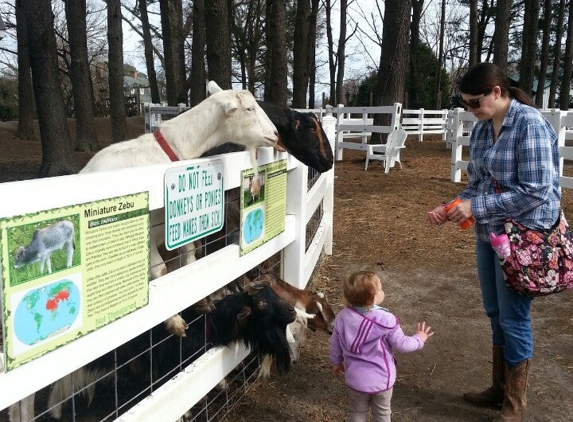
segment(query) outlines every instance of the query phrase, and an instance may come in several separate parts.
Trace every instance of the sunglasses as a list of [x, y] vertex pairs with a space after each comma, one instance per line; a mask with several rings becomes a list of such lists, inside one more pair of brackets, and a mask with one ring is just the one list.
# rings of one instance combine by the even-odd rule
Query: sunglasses
[[471, 99], [469, 100], [464, 100], [460, 95], [460, 101], [465, 107], [475, 109], [480, 108], [481, 104], [481, 100], [491, 93], [491, 91], [488, 92], [483, 94], [482, 93], [480, 97]]

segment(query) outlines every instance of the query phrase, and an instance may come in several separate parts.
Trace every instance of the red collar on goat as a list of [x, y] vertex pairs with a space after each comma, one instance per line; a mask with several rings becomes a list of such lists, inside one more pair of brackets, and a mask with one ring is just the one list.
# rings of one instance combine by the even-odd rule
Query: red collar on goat
[[179, 161], [179, 159], [173, 150], [169, 145], [161, 133], [160, 130], [155, 130], [157, 131], [153, 132], [155, 138], [158, 143], [163, 150], [173, 163]]

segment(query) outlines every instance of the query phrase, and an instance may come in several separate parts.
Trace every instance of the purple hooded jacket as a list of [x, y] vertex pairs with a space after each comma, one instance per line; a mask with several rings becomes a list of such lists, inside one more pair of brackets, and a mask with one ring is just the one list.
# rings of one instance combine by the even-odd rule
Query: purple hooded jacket
[[423, 348], [424, 343], [418, 335], [406, 336], [403, 332], [396, 317], [382, 308], [373, 308], [363, 315], [351, 307], [345, 307], [336, 317], [330, 345], [330, 363], [335, 364], [345, 363], [345, 376], [346, 384], [354, 390], [366, 393], [377, 393], [392, 388], [396, 379], [396, 366], [393, 349], [405, 353], [415, 351]]

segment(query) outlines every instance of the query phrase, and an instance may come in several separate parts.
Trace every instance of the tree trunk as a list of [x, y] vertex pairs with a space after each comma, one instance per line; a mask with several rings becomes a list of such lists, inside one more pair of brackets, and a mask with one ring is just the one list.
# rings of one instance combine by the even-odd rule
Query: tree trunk
[[[482, 0], [482, 6], [479, 15], [478, 31], [477, 40], [477, 56], [476, 58], [477, 62], [476, 64], [482, 61], [482, 55], [484, 48], [484, 42], [486, 34], [486, 30], [490, 21], [492, 13], [490, 12], [491, 7], [490, 5], [493, 0]], [[486, 56], [487, 57], [486, 61], [489, 61], [490, 53], [489, 55], [489, 51]], [[490, 51], [491, 47], [492, 43], [490, 43]]]
[[442, 72], [444, 57], [444, 49], [443, 45], [444, 41], [445, 21], [446, 17], [446, 0], [442, 0], [441, 10], [440, 25], [439, 49], [438, 52], [438, 63], [436, 75], [437, 82], [436, 97], [436, 109], [441, 109], [442, 91]]
[[[403, 101], [405, 89], [405, 77], [408, 65], [408, 45], [410, 22], [411, 0], [386, 0], [384, 18], [380, 63], [377, 76], [376, 97], [376, 105], [386, 106]], [[390, 125], [390, 116], [377, 114], [374, 118], [374, 125]], [[381, 142], [381, 136], [372, 136], [372, 142]]]
[[330, 96], [329, 100], [332, 105], [337, 105], [336, 100], [336, 71], [337, 63], [334, 51], [332, 28], [331, 22], [332, 6], [330, 0], [325, 0], [327, 33], [328, 53], [329, 74], [330, 90]]
[[563, 76], [561, 81], [560, 98], [560, 110], [568, 110], [571, 101], [570, 96], [571, 80], [571, 76], [573, 73], [573, 2], [570, 0], [569, 5], [566, 43], [565, 54], [563, 58]]
[[192, 53], [190, 84], [190, 106], [192, 107], [198, 104], [206, 98], [206, 85], [205, 80], [206, 76], [205, 67], [205, 44], [206, 40], [205, 33], [205, 9], [204, 0], [194, 0], [193, 5], [193, 30]]
[[545, 88], [546, 73], [547, 73], [549, 58], [549, 46], [551, 34], [552, 6], [552, 0], [544, 0], [543, 24], [542, 48], [540, 58], [540, 64], [535, 101], [537, 108], [543, 108], [543, 100]]
[[413, 0], [412, 3], [413, 8], [412, 17], [412, 21], [410, 26], [411, 34], [410, 32], [409, 71], [409, 76], [410, 80], [409, 93], [408, 97], [409, 99], [407, 106], [414, 109], [419, 108], [418, 98], [419, 84], [417, 75], [418, 63], [418, 52], [420, 37], [420, 22], [423, 9], [424, 0]]
[[108, 74], [110, 113], [112, 136], [112, 143], [121, 142], [126, 139], [126, 116], [125, 97], [123, 85], [123, 45], [122, 22], [121, 7], [120, 0], [107, 0], [108, 43], [109, 47], [108, 56]]
[[223, 89], [231, 89], [232, 68], [231, 53], [231, 40], [228, 4], [226, 0], [209, 0], [205, 2], [205, 26], [209, 28], [209, 36], [206, 43], [207, 51], [207, 71], [209, 80], [213, 80]]
[[77, 173], [79, 168], [73, 157], [60, 83], [55, 34], [54, 29], [54, 18], [50, 0], [22, 0], [21, 4], [26, 14], [26, 18], [33, 83], [33, 87], [35, 96], [42, 144], [42, 161], [38, 176], [43, 177]]
[[[317, 28], [317, 19], [319, 7], [319, 0], [311, 0], [311, 10], [309, 20], [309, 29], [308, 46], [307, 50], [309, 55], [307, 61], [309, 68], [308, 72], [309, 74], [309, 101], [308, 105], [310, 109], [315, 108], [315, 93], [316, 71], [316, 50]], [[321, 107], [325, 107], [323, 103]]]
[[138, 0], [138, 5], [141, 18], [144, 47], [144, 51], [148, 80], [150, 85], [151, 97], [152, 103], [159, 104], [161, 100], [157, 81], [157, 77], [154, 65], [154, 60], [152, 40], [147, 8], [147, 0]]
[[259, 69], [259, 61], [258, 59], [261, 48], [265, 41], [264, 36], [264, 27], [263, 23], [264, 19], [264, 0], [251, 0], [249, 3], [249, 16], [247, 28], [247, 33], [252, 35], [247, 36], [246, 43], [248, 54], [248, 63], [247, 67], [248, 71], [248, 82], [247, 89], [252, 92], [255, 92], [255, 85], [263, 81], [261, 76], [264, 72]]
[[[270, 12], [267, 16], [266, 32], [267, 38], [272, 31], [272, 40], [267, 43], [269, 50], [266, 55], [271, 54], [270, 61], [270, 77], [268, 84], [265, 88], [265, 99], [269, 102], [286, 107], [288, 98], [287, 89], [287, 62], [286, 39], [286, 0], [268, 0], [267, 4], [267, 8]], [[272, 21], [272, 25], [268, 24]]]
[[16, 20], [18, 59], [18, 107], [19, 105], [17, 135], [19, 139], [36, 140], [33, 129], [33, 122], [35, 118], [35, 107], [34, 96], [30, 66], [29, 47], [26, 18], [26, 14], [21, 0], [17, 0], [15, 10]]
[[165, 62], [165, 69], [167, 96], [167, 101], [170, 106], [175, 106], [180, 103], [188, 104], [186, 88], [185, 63], [183, 40], [182, 5], [181, 0], [160, 0], [161, 21]]
[[522, 40], [522, 48], [520, 66], [520, 80], [519, 82], [520, 88], [530, 96], [532, 95], [535, 67], [537, 56], [537, 40], [538, 30], [539, 8], [539, 0], [525, 0], [525, 5], [524, 22]]
[[469, 36], [469, 60], [468, 67], [470, 68], [479, 63], [480, 59], [481, 53], [478, 49], [478, 0], [469, 0], [470, 15]]
[[497, 65], [504, 72], [506, 72], [509, 47], [508, 40], [509, 40], [510, 14], [511, 0], [497, 0], [497, 14], [495, 20], [495, 28], [493, 38], [493, 47], [494, 51], [493, 58], [493, 63]]
[[294, 33], [293, 56], [293, 97], [292, 106], [296, 108], [305, 108], [309, 75], [309, 54], [308, 50], [309, 46], [309, 30], [310, 8], [310, 0], [297, 0], [296, 21]]
[[565, 7], [565, 0], [560, 0], [557, 16], [558, 16], [557, 20], [554, 50], [554, 59], [552, 69], [550, 91], [548, 105], [549, 108], [554, 108], [556, 101], [556, 95], [558, 83], [558, 79], [561, 57], [561, 41], [563, 34]]
[[67, 22], [71, 62], [70, 71], [70, 78], [72, 83], [76, 124], [75, 150], [80, 151], [95, 151], [99, 149], [94, 117], [95, 113], [93, 89], [88, 59], [86, 18], [87, 14], [86, 5], [86, 0], [66, 0], [65, 4], [66, 24]]
[[348, 0], [340, 0], [340, 21], [339, 36], [337, 52], [337, 64], [336, 91], [336, 99], [337, 103], [341, 104], [345, 102], [343, 96], [343, 86], [344, 78], [345, 60], [346, 56], [345, 52], [347, 24], [347, 12]]

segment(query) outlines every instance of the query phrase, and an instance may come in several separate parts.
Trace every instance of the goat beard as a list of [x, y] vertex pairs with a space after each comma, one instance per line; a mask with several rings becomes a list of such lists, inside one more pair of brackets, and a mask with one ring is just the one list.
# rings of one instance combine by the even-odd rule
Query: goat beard
[[258, 347], [260, 355], [269, 355], [274, 359], [279, 374], [285, 374], [289, 372], [291, 365], [290, 349], [286, 337], [286, 323], [283, 327], [272, 324], [266, 324], [262, 323], [257, 327], [253, 327], [254, 329], [247, 332], [244, 340], [251, 348]]

